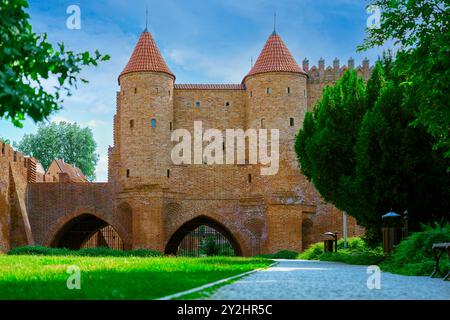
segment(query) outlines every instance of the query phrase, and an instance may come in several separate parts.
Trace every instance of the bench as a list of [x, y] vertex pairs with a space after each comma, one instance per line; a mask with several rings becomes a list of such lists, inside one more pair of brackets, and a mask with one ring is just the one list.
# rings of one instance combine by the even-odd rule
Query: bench
[[[440, 274], [444, 275], [444, 274], [439, 268], [439, 262], [442, 256], [446, 253], [447, 253], [450, 259], [450, 242], [446, 243], [439, 243], [433, 244], [432, 249], [435, 260], [435, 268], [431, 276], [432, 277], [439, 273]], [[450, 276], [450, 269], [445, 275], [443, 280], [447, 280]]]

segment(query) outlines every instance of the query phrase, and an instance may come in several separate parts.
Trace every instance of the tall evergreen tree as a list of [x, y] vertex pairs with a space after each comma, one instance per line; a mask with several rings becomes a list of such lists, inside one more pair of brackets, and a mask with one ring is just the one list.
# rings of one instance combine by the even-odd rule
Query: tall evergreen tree
[[388, 55], [376, 64], [367, 85], [352, 72], [348, 72], [332, 87], [326, 88], [314, 111], [306, 114], [303, 128], [298, 133], [295, 146], [302, 172], [311, 180], [321, 195], [341, 210], [345, 210], [366, 228], [366, 236], [370, 243], [376, 243], [380, 239], [381, 216], [392, 208], [398, 212], [409, 211], [413, 228], [418, 228], [419, 224], [448, 218], [450, 210], [450, 173], [446, 170], [448, 165], [442, 150], [434, 149], [435, 139], [424, 127], [411, 125], [420, 104], [417, 98], [418, 93], [406, 84], [406, 75]]
[[347, 71], [336, 84], [325, 88], [321, 99], [313, 113], [309, 112], [305, 115], [304, 130], [300, 130], [296, 138], [296, 150], [301, 159], [301, 170], [314, 184], [325, 200], [332, 202], [339, 207], [344, 198], [348, 196], [347, 191], [341, 186], [345, 182], [345, 178], [354, 174], [355, 159], [353, 149], [357, 137], [357, 133], [362, 117], [366, 111], [365, 88], [363, 80], [357, 76], [356, 71]]

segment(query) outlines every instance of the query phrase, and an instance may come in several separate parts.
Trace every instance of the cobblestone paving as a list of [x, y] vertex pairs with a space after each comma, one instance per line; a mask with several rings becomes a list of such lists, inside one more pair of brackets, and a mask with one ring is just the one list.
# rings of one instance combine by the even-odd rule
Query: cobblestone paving
[[254, 273], [231, 284], [218, 289], [209, 299], [229, 299], [233, 300], [256, 299], [312, 299], [329, 300], [342, 299], [347, 300], [376, 299], [380, 300], [391, 299], [441, 299], [450, 300], [450, 282], [437, 278], [398, 275], [385, 272], [381, 272], [381, 289], [368, 289], [367, 282], [372, 273], [367, 273], [367, 266], [358, 266], [332, 262], [293, 260], [277, 260], [278, 264], [268, 269]]

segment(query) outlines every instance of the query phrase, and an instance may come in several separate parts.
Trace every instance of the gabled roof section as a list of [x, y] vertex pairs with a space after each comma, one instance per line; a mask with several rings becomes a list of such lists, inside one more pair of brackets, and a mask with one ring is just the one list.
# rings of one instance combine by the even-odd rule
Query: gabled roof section
[[46, 173], [49, 172], [51, 166], [55, 163], [58, 169], [58, 173], [67, 173], [71, 182], [88, 182], [88, 180], [81, 170], [77, 167], [71, 164], [65, 163], [64, 159], [55, 159], [50, 166]]
[[243, 80], [243, 83], [247, 77], [258, 74], [262, 73], [271, 72], [290, 72], [306, 74], [302, 69], [297, 63], [279, 35], [274, 31], [268, 39], [266, 43], [254, 65], [250, 71]]
[[148, 31], [144, 31], [141, 35], [127, 64], [119, 76], [119, 82], [121, 76], [128, 73], [135, 72], [160, 72], [168, 74], [174, 78], [176, 78], [165, 62], [152, 36]]

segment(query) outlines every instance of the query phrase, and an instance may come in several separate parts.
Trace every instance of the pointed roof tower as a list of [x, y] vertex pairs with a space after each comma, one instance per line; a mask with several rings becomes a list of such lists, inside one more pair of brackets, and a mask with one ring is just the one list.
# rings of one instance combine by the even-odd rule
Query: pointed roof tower
[[146, 29], [141, 35], [127, 64], [119, 76], [119, 82], [122, 75], [133, 72], [160, 72], [165, 73], [171, 75], [175, 80], [175, 76], [166, 64], [151, 34]]
[[243, 78], [243, 83], [247, 77], [261, 73], [272, 72], [289, 72], [306, 74], [297, 63], [281, 38], [274, 30], [268, 39], [256, 62], [247, 75]]

